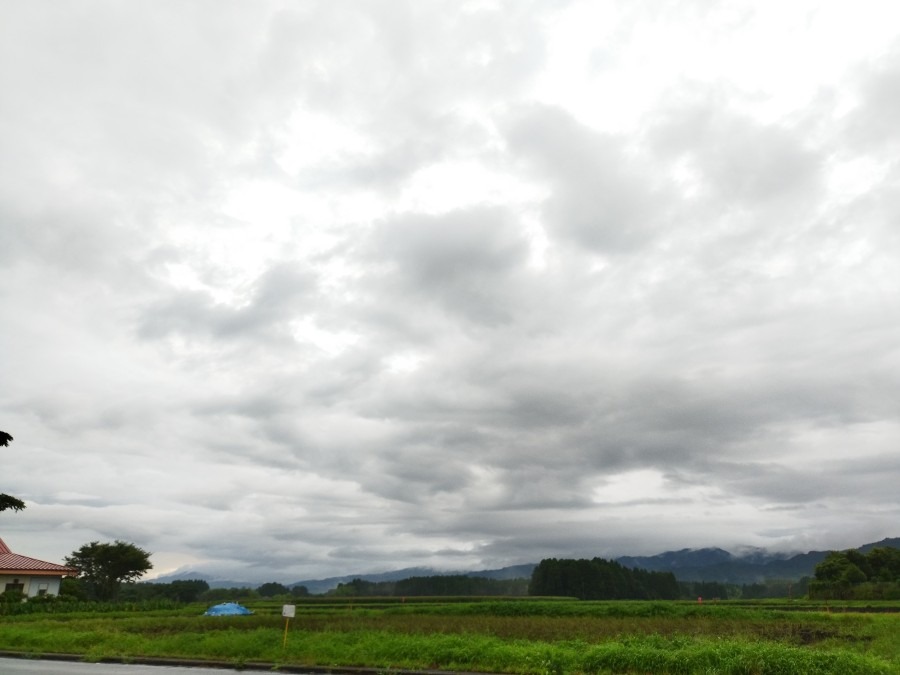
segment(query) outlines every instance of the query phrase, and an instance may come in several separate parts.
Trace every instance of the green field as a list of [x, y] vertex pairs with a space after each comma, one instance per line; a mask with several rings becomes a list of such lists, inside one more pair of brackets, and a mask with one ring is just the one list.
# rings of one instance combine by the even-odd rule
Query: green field
[[805, 674], [900, 673], [900, 607], [874, 603], [832, 606], [797, 601], [748, 603], [610, 602], [529, 599], [476, 601], [465, 599], [313, 600], [297, 603], [297, 617], [290, 622], [286, 643], [280, 602], [247, 602], [254, 616], [204, 617], [201, 604], [166, 610], [38, 613], [0, 616], [0, 649], [37, 656], [54, 653], [79, 654], [86, 660], [174, 657], [222, 661], [235, 665], [264, 662], [274, 665], [363, 666], [382, 671], [397, 669], [423, 669], [552, 675], [566, 673], [666, 673]]

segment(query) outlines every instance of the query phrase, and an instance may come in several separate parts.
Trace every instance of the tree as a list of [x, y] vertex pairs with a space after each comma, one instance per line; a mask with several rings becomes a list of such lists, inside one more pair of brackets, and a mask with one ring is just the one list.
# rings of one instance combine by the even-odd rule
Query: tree
[[[8, 510], [19, 511], [23, 510], [26, 506], [24, 502], [19, 499], [6, 494], [0, 493], [0, 512]], [[11, 435], [4, 431], [0, 431], [0, 446], [4, 447], [8, 447], [9, 443], [13, 438]]]
[[900, 595], [900, 549], [885, 547], [875, 547], [867, 555], [858, 550], [832, 551], [815, 567], [815, 579], [809, 586], [810, 597], [853, 599], [887, 599]]
[[884, 582], [892, 582], [896, 581], [900, 582], [900, 549], [885, 547], [878, 547], [871, 550], [868, 555], [868, 559], [871, 566], [873, 576], [878, 580]]
[[151, 554], [133, 544], [118, 540], [113, 543], [102, 543], [95, 541], [84, 545], [65, 559], [67, 565], [78, 568], [81, 572], [81, 577], [90, 596], [98, 600], [112, 600], [116, 598], [122, 582], [134, 582], [153, 567], [149, 559]]
[[87, 600], [87, 595], [82, 580], [74, 577], [64, 577], [60, 583], [59, 597], [77, 600]]
[[198, 579], [196, 580], [176, 580], [168, 584], [168, 590], [164, 592], [172, 598], [181, 602], [195, 602], [200, 599], [201, 594], [209, 590], [209, 584], [204, 580]]
[[374, 594], [373, 590], [377, 585], [373, 582], [359, 578], [355, 578], [351, 581], [346, 583], [339, 583], [336, 588], [330, 590], [327, 594], [345, 597], [355, 597], [370, 596]]
[[814, 572], [816, 580], [820, 582], [835, 583], [841, 581], [850, 562], [842, 552], [835, 551], [831, 551], [822, 562], [816, 565]]
[[670, 572], [661, 572], [627, 568], [617, 562], [596, 557], [590, 560], [556, 559], [543, 559], [534, 569], [528, 589], [529, 595], [555, 596], [570, 596], [588, 600], [645, 599], [678, 599], [679, 589], [675, 576]]
[[280, 595], [286, 595], [291, 591], [288, 587], [276, 582], [267, 582], [258, 587], [256, 590], [260, 597], [272, 597]]

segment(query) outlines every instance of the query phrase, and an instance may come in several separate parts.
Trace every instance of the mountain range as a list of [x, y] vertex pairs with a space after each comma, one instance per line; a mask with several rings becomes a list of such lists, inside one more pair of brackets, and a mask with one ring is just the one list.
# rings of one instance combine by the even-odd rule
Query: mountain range
[[[813, 575], [814, 569], [830, 551], [811, 551], [800, 554], [771, 553], [760, 548], [744, 549], [735, 554], [719, 548], [670, 550], [653, 556], [622, 556], [614, 559], [624, 566], [652, 571], [672, 572], [679, 581], [712, 581], [741, 584], [762, 582], [767, 579], [794, 580]], [[502, 579], [529, 578], [537, 563], [530, 563], [494, 569], [471, 571], [441, 571], [425, 567], [414, 567], [379, 573], [364, 573], [316, 579], [299, 580], [287, 586], [305, 586], [311, 594], [320, 594], [358, 578], [371, 582], [392, 581], [413, 577], [447, 575], [462, 575]], [[258, 583], [222, 579], [198, 570], [186, 569], [152, 580], [157, 584], [186, 579], [204, 579], [214, 588], [256, 587]], [[865, 553], [876, 547], [900, 548], [900, 538], [887, 538], [880, 541], [861, 546], [856, 549]]]
[[[733, 554], [718, 548], [672, 551], [649, 557], [623, 556], [616, 560], [626, 567], [637, 567], [652, 571], [671, 571], [679, 581], [714, 581], [739, 584], [760, 582], [768, 579], [797, 580], [805, 576], [812, 576], [815, 568], [827, 555], [830, 551], [813, 551], [794, 555], [769, 553], [761, 549], [752, 549], [739, 554]], [[887, 538], [878, 542], [866, 544], [856, 549], [865, 554], [875, 547], [887, 547], [900, 548], [900, 538]]]

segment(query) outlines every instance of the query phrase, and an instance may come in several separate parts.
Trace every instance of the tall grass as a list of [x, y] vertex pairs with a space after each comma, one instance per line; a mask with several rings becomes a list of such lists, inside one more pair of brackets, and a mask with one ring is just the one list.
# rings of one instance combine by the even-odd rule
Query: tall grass
[[16, 616], [26, 614], [69, 614], [81, 612], [102, 613], [143, 612], [157, 610], [176, 610], [184, 606], [183, 603], [168, 599], [158, 599], [133, 602], [109, 602], [60, 599], [49, 597], [45, 602], [31, 597], [28, 602], [0, 602], [0, 616]]
[[218, 660], [237, 665], [252, 662], [317, 666], [365, 666], [380, 669], [427, 669], [543, 675], [625, 673], [706, 673], [742, 675], [900, 673], [900, 614], [842, 614], [781, 612], [761, 607], [703, 606], [669, 603], [588, 603], [568, 602], [419, 604], [414, 608], [403, 604], [380, 608], [301, 606], [289, 632], [287, 646], [282, 648], [284, 621], [277, 606], [260, 603], [254, 616], [204, 617], [200, 605], [174, 611], [122, 612], [111, 614], [80, 613], [12, 616], [0, 620], [0, 648], [33, 654], [62, 653], [82, 654], [88, 660], [150, 656]]

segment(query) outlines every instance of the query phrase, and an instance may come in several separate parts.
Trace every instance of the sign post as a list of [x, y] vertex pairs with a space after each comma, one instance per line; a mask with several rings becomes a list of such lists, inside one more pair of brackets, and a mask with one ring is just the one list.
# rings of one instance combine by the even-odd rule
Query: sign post
[[285, 627], [283, 643], [283, 649], [286, 648], [286, 644], [287, 640], [289, 624], [290, 619], [295, 617], [295, 605], [287, 604], [283, 605], [282, 616], [286, 619], [285, 623]]

